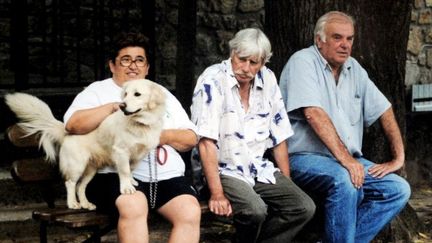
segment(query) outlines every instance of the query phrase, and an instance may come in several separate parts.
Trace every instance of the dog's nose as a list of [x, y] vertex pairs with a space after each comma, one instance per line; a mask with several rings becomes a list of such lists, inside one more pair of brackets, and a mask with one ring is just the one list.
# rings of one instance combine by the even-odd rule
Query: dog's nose
[[120, 103], [119, 106], [119, 108], [124, 112], [127, 106], [126, 103], [122, 102], [124, 103]]

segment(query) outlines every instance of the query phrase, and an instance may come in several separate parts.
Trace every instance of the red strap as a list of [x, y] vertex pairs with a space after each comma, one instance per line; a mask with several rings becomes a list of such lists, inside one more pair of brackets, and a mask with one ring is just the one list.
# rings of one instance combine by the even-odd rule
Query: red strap
[[[158, 146], [157, 149], [156, 154], [157, 154], [156, 158], [157, 156], [157, 161], [160, 165], [164, 165], [167, 161], [168, 155], [167, 150], [162, 146]], [[163, 152], [163, 161], [161, 160], [160, 153], [161, 149]]]

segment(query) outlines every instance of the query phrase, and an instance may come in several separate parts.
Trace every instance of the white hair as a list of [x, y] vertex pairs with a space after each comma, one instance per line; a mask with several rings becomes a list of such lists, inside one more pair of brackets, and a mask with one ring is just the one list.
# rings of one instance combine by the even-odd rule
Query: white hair
[[255, 56], [262, 59], [264, 63], [268, 63], [272, 55], [270, 42], [266, 35], [259, 29], [255, 28], [248, 28], [239, 31], [235, 34], [234, 38], [229, 41], [230, 53], [235, 53], [241, 57]]
[[355, 21], [352, 16], [349, 15], [339, 11], [330, 11], [325, 14], [319, 18], [315, 26], [314, 31], [314, 41], [316, 45], [316, 39], [317, 35], [319, 35], [322, 41], [326, 43], [325, 27], [327, 24], [336, 20], [341, 20], [341, 18], [344, 19], [349, 22], [354, 26], [355, 25]]

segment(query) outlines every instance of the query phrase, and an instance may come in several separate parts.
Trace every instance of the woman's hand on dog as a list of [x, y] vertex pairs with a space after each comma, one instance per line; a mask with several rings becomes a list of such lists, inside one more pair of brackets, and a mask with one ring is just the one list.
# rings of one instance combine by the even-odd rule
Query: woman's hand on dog
[[86, 109], [75, 111], [66, 124], [66, 130], [71, 134], [85, 134], [90, 132], [97, 128], [103, 120], [111, 114], [119, 110], [119, 106], [120, 102], [111, 102], [113, 103], [108, 103], [94, 108]]

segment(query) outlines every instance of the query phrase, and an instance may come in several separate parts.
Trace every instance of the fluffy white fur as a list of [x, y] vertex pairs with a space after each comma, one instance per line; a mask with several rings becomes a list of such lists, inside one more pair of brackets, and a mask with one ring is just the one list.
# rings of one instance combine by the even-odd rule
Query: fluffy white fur
[[[64, 177], [67, 193], [67, 207], [74, 209], [84, 208], [92, 210], [97, 207], [88, 201], [85, 195], [86, 186], [96, 173], [98, 168], [105, 166], [116, 166], [120, 181], [120, 193], [132, 194], [136, 191], [133, 185], [137, 185], [131, 174], [134, 165], [159, 144], [159, 138], [162, 128], [163, 115], [165, 111], [165, 94], [159, 85], [149, 80], [141, 79], [126, 82], [123, 87], [121, 109], [110, 115], [93, 131], [84, 135], [76, 135], [68, 134], [63, 123], [55, 119], [48, 105], [36, 97], [23, 93], [8, 94], [5, 99], [7, 104], [20, 120], [19, 126], [29, 135], [40, 133], [39, 145], [43, 148], [49, 161], [55, 161], [59, 157], [59, 168]], [[78, 195], [79, 202], [75, 196]]]

